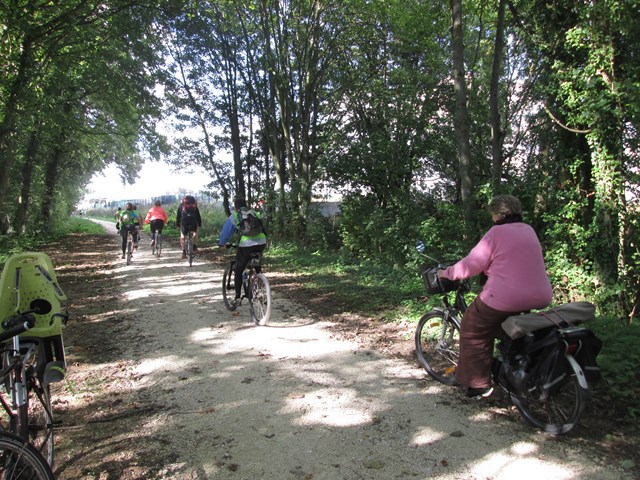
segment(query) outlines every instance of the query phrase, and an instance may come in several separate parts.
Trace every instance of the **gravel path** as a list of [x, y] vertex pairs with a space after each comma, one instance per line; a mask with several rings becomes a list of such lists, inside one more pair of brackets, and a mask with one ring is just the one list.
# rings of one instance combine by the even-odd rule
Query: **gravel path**
[[[505, 399], [502, 408], [487, 408], [482, 402], [466, 400], [459, 389], [445, 387], [427, 379], [423, 370], [336, 337], [323, 322], [315, 321], [305, 309], [275, 294], [272, 317], [268, 326], [257, 327], [252, 323], [246, 303], [233, 313], [224, 308], [220, 288], [222, 271], [197, 256], [191, 269], [175, 249], [167, 248], [162, 259], [151, 258], [145, 239], [129, 267], [115, 253], [115, 236], [105, 254], [88, 249], [58, 273], [63, 287], [71, 299], [72, 320], [65, 333], [70, 370], [67, 384], [54, 393], [56, 416], [61, 422], [58, 437], [56, 472], [59, 479], [265, 479], [272, 480], [505, 479], [628, 479], [622, 468], [573, 443], [570, 437], [556, 438], [535, 431], [511, 411]], [[77, 269], [86, 269], [85, 282], [73, 280]], [[88, 268], [101, 255], [108, 259]]]

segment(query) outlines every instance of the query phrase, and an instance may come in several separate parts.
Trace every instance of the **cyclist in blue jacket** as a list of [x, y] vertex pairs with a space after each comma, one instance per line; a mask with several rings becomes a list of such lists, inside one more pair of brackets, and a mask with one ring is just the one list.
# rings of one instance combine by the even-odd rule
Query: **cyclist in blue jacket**
[[[237, 196], [234, 200], [234, 212], [228, 217], [223, 226], [218, 243], [221, 246], [225, 246], [231, 237], [237, 232], [240, 236], [236, 255], [234, 272], [235, 302], [237, 306], [240, 302], [242, 287], [242, 274], [250, 258], [251, 253], [256, 252], [262, 252], [266, 246], [266, 233], [260, 222], [260, 232], [253, 235], [245, 235], [241, 234], [239, 229], [243, 214], [250, 213], [260, 219], [259, 213], [252, 210], [247, 209], [246, 199]], [[259, 274], [261, 269], [257, 266], [256, 270]]]

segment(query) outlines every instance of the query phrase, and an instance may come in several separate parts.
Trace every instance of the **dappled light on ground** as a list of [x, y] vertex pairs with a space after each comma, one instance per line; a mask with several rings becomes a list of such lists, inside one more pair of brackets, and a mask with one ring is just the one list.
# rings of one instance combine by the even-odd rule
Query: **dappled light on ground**
[[101, 282], [89, 274], [84, 282], [73, 282], [75, 318], [67, 332], [70, 367], [68, 383], [54, 394], [56, 417], [61, 422], [57, 472], [58, 480], [130, 479], [215, 480], [265, 479], [292, 480], [486, 479], [617, 480], [624, 477], [574, 448], [569, 441], [554, 441], [530, 428], [516, 416], [499, 417], [483, 403], [467, 401], [459, 388], [439, 386], [414, 364], [394, 359], [339, 337], [327, 322], [315, 320], [303, 306], [290, 303], [274, 288], [274, 314], [269, 326], [256, 327], [251, 320], [246, 302], [234, 313], [223, 307], [220, 292], [221, 270], [201, 257], [190, 268], [176, 249], [167, 248], [165, 258], [153, 259], [146, 250], [134, 255], [134, 264], [127, 267], [114, 251], [109, 252], [112, 268], [100, 267]]

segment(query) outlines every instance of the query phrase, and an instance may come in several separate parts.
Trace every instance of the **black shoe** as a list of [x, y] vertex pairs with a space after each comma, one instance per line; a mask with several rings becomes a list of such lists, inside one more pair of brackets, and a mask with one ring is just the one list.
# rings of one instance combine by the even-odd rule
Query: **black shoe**
[[481, 388], [474, 388], [468, 387], [466, 394], [467, 397], [475, 399], [480, 399], [488, 397], [493, 393], [493, 387]]
[[198, 248], [194, 243], [193, 248], [193, 252], [198, 252]]

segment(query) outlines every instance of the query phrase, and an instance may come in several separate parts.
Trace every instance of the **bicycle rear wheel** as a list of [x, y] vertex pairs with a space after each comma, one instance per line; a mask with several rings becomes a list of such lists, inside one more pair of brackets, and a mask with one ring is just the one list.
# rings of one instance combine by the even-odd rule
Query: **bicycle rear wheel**
[[189, 264], [189, 266], [192, 266], [193, 259], [194, 255], [193, 246], [193, 232], [189, 232], [188, 238], [187, 241], [187, 253]]
[[15, 435], [2, 431], [0, 434], [0, 477], [4, 480], [54, 480], [54, 476], [49, 465], [36, 449], [23, 439]]
[[235, 299], [235, 290], [234, 281], [235, 275], [234, 270], [234, 266], [233, 261], [225, 270], [223, 275], [222, 288], [223, 300], [225, 305], [228, 310], [233, 311], [237, 308], [237, 306], [234, 301]]
[[130, 233], [128, 236], [127, 242], [126, 263], [128, 265], [130, 265], [132, 260], [133, 248], [133, 239]]
[[160, 258], [162, 250], [162, 234], [158, 232], [157, 231], [156, 237], [157, 235], [156, 242], [156, 254], [158, 258]]
[[458, 321], [444, 312], [439, 310], [433, 310], [422, 316], [418, 323], [415, 334], [415, 344], [417, 358], [422, 366], [432, 378], [444, 384], [455, 385], [455, 373], [459, 356], [459, 349], [460, 329]]
[[158, 233], [156, 232], [154, 232], [152, 236], [152, 240], [151, 251], [152, 255], [156, 255], [156, 252], [158, 247], [157, 243], [158, 239]]
[[251, 315], [257, 325], [263, 326], [267, 323], [270, 317], [271, 309], [271, 294], [270, 285], [264, 274], [260, 273], [252, 276], [250, 283], [250, 307]]
[[528, 423], [548, 433], [556, 435], [567, 433], [573, 428], [583, 414], [589, 394], [580, 384], [580, 377], [584, 378], [584, 374], [575, 360], [571, 361], [569, 355], [565, 355], [560, 375], [550, 383], [547, 379], [538, 379], [526, 381], [521, 394], [512, 392], [510, 396], [512, 401], [518, 410]]

